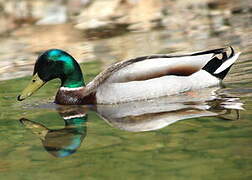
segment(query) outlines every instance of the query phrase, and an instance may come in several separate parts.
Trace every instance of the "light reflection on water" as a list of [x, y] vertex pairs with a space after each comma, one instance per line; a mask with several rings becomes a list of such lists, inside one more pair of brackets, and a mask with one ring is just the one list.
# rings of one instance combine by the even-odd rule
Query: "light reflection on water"
[[[7, 81], [0, 81], [0, 138], [0, 177], [6, 179], [28, 179], [33, 177], [52, 179], [74, 179], [78, 178], [103, 179], [206, 179], [251, 179], [251, 158], [252, 94], [252, 78], [251, 14], [241, 13], [224, 16], [218, 16], [210, 10], [207, 16], [203, 17], [204, 21], [183, 22], [169, 26], [165, 29], [139, 33], [129, 33], [119, 36], [95, 40], [89, 40], [83, 39], [81, 33], [73, 31], [66, 25], [51, 27], [25, 27], [21, 30], [14, 33], [8, 38], [1, 38], [0, 58], [8, 60], [0, 62], [0, 80], [30, 75], [38, 53], [48, 48], [57, 47], [66, 49], [83, 63], [82, 68], [88, 82], [102, 69], [115, 61], [142, 55], [161, 53], [186, 52], [216, 48], [229, 45], [242, 52], [238, 61], [232, 68], [225, 81], [226, 87], [218, 91], [218, 95], [212, 97], [209, 89], [202, 90], [194, 97], [185, 94], [172, 99], [164, 98], [157, 100], [112, 106], [103, 106], [84, 108], [77, 108], [77, 112], [88, 115], [79, 117], [76, 124], [69, 125], [69, 119], [62, 118], [73, 109], [57, 109], [57, 106], [47, 103], [53, 101], [53, 96], [58, 85], [57, 81], [52, 82], [33, 97], [25, 102], [20, 103], [15, 100], [17, 95], [30, 78], [15, 79]], [[241, 101], [244, 104], [239, 112], [240, 119], [234, 120], [238, 117], [237, 111], [228, 109], [239, 106]], [[52, 31], [57, 41], [53, 42], [48, 36], [48, 28]], [[56, 37], [58, 30], [63, 28], [63, 32], [69, 32], [70, 37], [64, 33]], [[54, 156], [65, 156], [65, 158], [54, 158]], [[173, 16], [181, 20], [179, 14]], [[229, 23], [222, 28], [224, 21]], [[88, 59], [97, 61], [84, 62]], [[19, 118], [26, 118], [20, 123]], [[37, 36], [42, 37], [37, 41]], [[183, 119], [186, 121], [176, 122]]]

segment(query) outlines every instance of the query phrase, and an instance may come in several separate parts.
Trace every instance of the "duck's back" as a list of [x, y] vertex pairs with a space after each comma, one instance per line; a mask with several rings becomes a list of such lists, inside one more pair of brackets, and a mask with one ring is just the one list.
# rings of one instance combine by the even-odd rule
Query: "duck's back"
[[[216, 60], [221, 62], [220, 66], [234, 55], [227, 56], [226, 49], [218, 49], [187, 55], [178, 56], [160, 55], [146, 56], [121, 62], [113, 65], [99, 75], [90, 85], [96, 89], [96, 93], [97, 103], [101, 103], [108, 104], [155, 98], [157, 97], [170, 95], [191, 90], [217, 85], [220, 83], [221, 78], [217, 77], [214, 73], [208, 73], [214, 69], [210, 69], [209, 70], [209, 65], [214, 64]], [[217, 57], [217, 55], [222, 55], [222, 59]], [[213, 68], [218, 70], [218, 66]]]
[[193, 56], [187, 55], [189, 56], [175, 56], [159, 55], [155, 55], [146, 57], [142, 57], [135, 59], [135, 62], [125, 67], [120, 69], [114, 73], [108, 78], [106, 82], [113, 83], [123, 82], [138, 81], [148, 80], [165, 76], [169, 75], [186, 76], [190, 75], [200, 70], [211, 58], [214, 54], [202, 54], [204, 55]]

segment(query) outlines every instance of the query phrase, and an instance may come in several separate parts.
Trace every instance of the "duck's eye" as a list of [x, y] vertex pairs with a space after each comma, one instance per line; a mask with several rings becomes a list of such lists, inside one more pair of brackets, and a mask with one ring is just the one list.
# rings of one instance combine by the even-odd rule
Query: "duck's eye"
[[32, 81], [33, 83], [37, 81], [35, 80], [34, 78]]
[[49, 59], [51, 60], [47, 61], [47, 65], [49, 65], [53, 64], [53, 59]]

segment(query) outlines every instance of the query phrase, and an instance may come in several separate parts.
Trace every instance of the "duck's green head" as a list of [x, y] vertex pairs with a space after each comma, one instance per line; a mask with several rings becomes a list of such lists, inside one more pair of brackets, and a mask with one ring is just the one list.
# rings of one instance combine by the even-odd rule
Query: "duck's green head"
[[73, 88], [85, 86], [82, 73], [80, 67], [76, 61], [71, 55], [64, 51], [59, 49], [50, 49], [52, 50], [48, 50], [38, 57], [38, 58], [35, 64], [33, 75], [32, 79], [28, 85], [22, 92], [18, 97], [18, 101], [19, 99], [21, 101], [30, 96], [47, 82], [51, 80], [56, 78], [60, 78], [61, 80], [61, 86], [64, 87]]

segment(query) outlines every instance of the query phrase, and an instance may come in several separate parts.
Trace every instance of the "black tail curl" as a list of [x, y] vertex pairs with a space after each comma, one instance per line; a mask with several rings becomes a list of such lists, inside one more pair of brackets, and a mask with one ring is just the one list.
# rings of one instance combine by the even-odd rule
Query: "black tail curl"
[[[214, 72], [226, 61], [231, 58], [235, 55], [234, 49], [230, 46], [229, 48], [217, 49], [220, 51], [215, 52], [214, 56], [213, 57], [202, 69], [208, 72], [214, 76], [221, 79], [224, 79], [227, 74], [232, 66], [234, 64], [232, 64], [223, 71], [219, 73], [215, 74]], [[228, 55], [227, 52], [230, 47], [231, 51], [231, 53], [232, 54]], [[222, 54], [222, 59], [221, 57], [220, 59], [216, 56], [219, 55]]]

